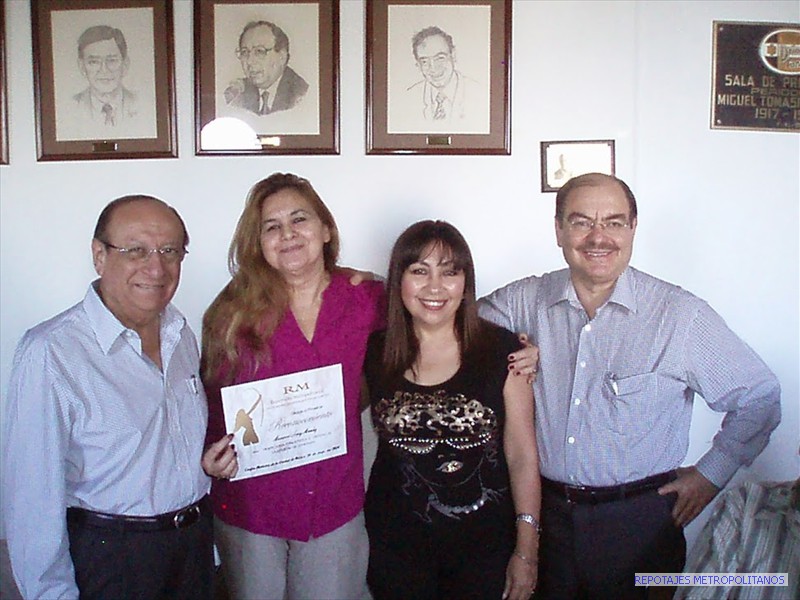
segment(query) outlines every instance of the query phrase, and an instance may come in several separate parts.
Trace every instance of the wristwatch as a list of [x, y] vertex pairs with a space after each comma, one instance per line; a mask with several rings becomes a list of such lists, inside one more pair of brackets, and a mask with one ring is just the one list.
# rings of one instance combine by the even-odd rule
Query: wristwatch
[[516, 522], [524, 522], [529, 524], [533, 526], [538, 533], [542, 532], [541, 531], [541, 526], [538, 520], [533, 515], [526, 513], [519, 513], [516, 517]]

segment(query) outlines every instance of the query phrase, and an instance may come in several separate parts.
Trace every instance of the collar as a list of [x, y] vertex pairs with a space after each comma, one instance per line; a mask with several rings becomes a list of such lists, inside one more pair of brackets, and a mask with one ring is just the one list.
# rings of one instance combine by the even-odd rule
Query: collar
[[428, 104], [435, 103], [436, 97], [440, 91], [447, 101], [452, 102], [456, 95], [459, 81], [458, 72], [454, 69], [453, 75], [447, 85], [443, 88], [438, 88], [426, 81], [426, 85], [428, 90]]
[[257, 88], [260, 96], [265, 90], [268, 94], [267, 101], [267, 108], [271, 110], [275, 100], [277, 91], [286, 71], [287, 66], [282, 72], [278, 79], [271, 85], [267, 89]]
[[111, 105], [116, 111], [124, 104], [124, 95], [122, 86], [120, 86], [109, 100], [106, 101], [102, 100], [95, 96], [91, 88], [89, 88], [89, 96], [91, 105], [94, 110], [102, 111], [102, 107], [106, 104]]
[[[554, 279], [553, 283], [546, 288], [544, 300], [548, 308], [562, 302], [568, 302], [574, 306], [581, 306], [575, 289], [570, 277], [570, 269], [564, 269], [549, 274]], [[637, 304], [635, 295], [636, 279], [636, 270], [628, 265], [618, 279], [610, 297], [598, 310], [609, 303], [619, 305], [631, 312], [637, 312]]]
[[[120, 337], [134, 336], [138, 339], [138, 333], [124, 326], [102, 301], [98, 293], [99, 278], [91, 283], [82, 303], [88, 318], [88, 321], [103, 352], [107, 355], [113, 346]], [[185, 323], [185, 319], [172, 304], [169, 304], [161, 314], [160, 325], [162, 347], [167, 339], [172, 339], [179, 335]]]

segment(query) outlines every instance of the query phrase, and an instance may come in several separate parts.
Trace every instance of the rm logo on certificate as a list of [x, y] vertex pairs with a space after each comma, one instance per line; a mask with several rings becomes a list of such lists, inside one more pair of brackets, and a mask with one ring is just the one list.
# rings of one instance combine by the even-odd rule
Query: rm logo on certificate
[[342, 455], [347, 453], [345, 425], [343, 383], [341, 363], [282, 376], [222, 388], [221, 393], [227, 433], [233, 433], [239, 464], [239, 471], [234, 480], [240, 480], [301, 466]]

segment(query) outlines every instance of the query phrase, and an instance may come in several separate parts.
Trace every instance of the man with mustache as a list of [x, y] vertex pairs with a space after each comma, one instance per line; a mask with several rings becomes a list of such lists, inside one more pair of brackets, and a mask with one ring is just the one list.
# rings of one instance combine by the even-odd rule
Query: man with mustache
[[[536, 424], [542, 477], [541, 558], [538, 598], [644, 598], [648, 589], [635, 586], [634, 573], [679, 573], [684, 567], [686, 546], [682, 528], [699, 514], [742, 465], [752, 464], [780, 420], [780, 389], [777, 379], [759, 357], [727, 327], [722, 318], [703, 301], [685, 290], [629, 267], [637, 221], [636, 199], [628, 186], [616, 177], [595, 173], [570, 178], [556, 196], [555, 234], [569, 268], [513, 282], [482, 299], [481, 315], [513, 331], [526, 332], [540, 350], [540, 370], [535, 384]], [[694, 394], [699, 394], [713, 410], [727, 413], [711, 447], [694, 466], [681, 468], [688, 446]]]

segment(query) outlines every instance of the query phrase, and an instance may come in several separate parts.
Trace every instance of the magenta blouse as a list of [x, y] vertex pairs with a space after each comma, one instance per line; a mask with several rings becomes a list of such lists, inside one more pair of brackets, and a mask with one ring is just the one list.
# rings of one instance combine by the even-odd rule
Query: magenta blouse
[[[302, 541], [328, 533], [353, 519], [363, 507], [364, 493], [362, 435], [359, 405], [360, 383], [367, 342], [370, 333], [385, 326], [385, 295], [381, 282], [368, 281], [353, 287], [346, 276], [336, 273], [324, 293], [313, 339], [309, 344], [289, 310], [270, 340], [271, 363], [238, 373], [233, 383], [238, 384], [340, 363], [343, 371], [348, 454], [309, 465], [239, 481], [214, 480], [211, 497], [215, 515], [226, 523], [255, 533]], [[207, 444], [219, 440], [225, 433], [219, 387], [210, 387], [206, 389], [209, 401], [209, 421]], [[248, 356], [243, 356], [242, 364], [248, 364]]]

